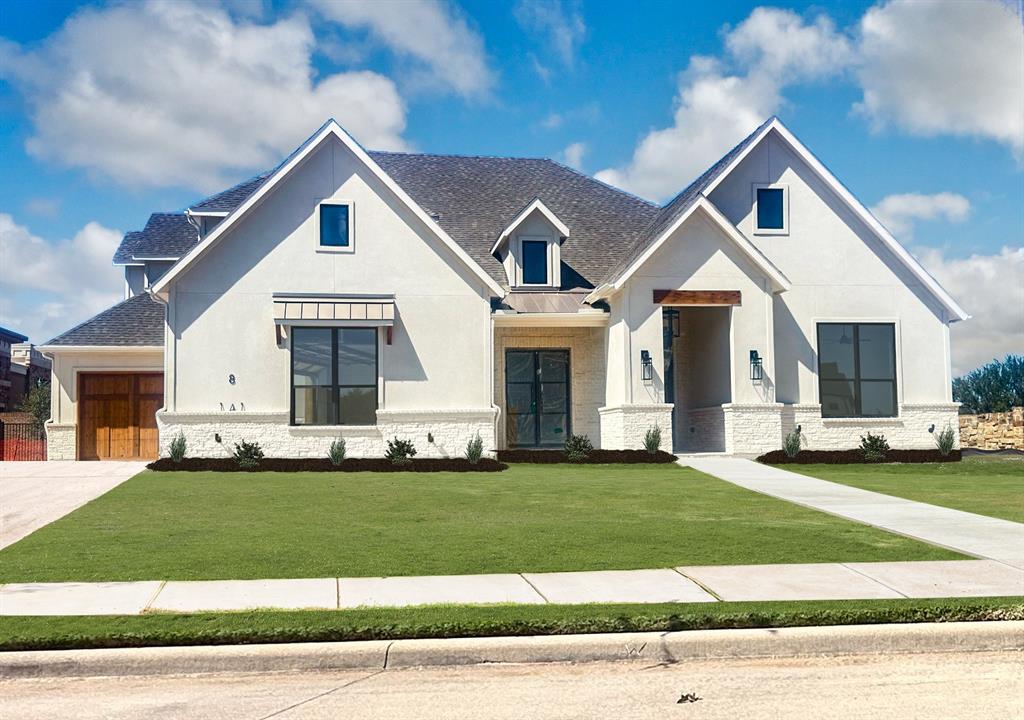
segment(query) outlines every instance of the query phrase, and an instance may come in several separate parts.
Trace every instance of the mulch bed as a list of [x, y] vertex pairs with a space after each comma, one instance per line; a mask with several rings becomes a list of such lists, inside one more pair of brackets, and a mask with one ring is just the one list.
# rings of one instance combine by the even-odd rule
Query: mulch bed
[[[650, 463], [674, 463], [677, 459], [675, 455], [662, 451], [653, 454], [643, 450], [593, 450], [586, 460], [579, 461], [575, 464], [627, 464]], [[563, 450], [536, 450], [518, 449], [497, 451], [497, 458], [499, 462], [508, 463], [531, 463], [544, 464], [569, 463]]]
[[[789, 464], [865, 464], [869, 463], [860, 449], [851, 449], [838, 451], [802, 450], [794, 457], [790, 458], [781, 450], [772, 451], [757, 458], [758, 462], [774, 465]], [[885, 455], [884, 463], [917, 463], [958, 462], [962, 459], [960, 450], [953, 450], [947, 455], [943, 455], [936, 449], [923, 449], [919, 450], [888, 450]]]
[[506, 470], [508, 465], [489, 458], [482, 458], [474, 465], [464, 458], [414, 458], [408, 464], [396, 465], [383, 458], [347, 458], [339, 465], [335, 465], [325, 458], [301, 458], [297, 459], [277, 458], [264, 458], [256, 468], [240, 468], [233, 458], [185, 458], [178, 464], [167, 458], [162, 458], [146, 466], [151, 470], [196, 472], [201, 471], [234, 472], [463, 472], [496, 472]]

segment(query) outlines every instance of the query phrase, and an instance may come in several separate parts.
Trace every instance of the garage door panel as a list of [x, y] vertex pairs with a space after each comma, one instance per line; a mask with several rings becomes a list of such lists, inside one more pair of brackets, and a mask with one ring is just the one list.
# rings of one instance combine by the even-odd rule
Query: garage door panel
[[84, 459], [114, 459], [157, 458], [159, 451], [158, 432], [156, 426], [155, 414], [163, 404], [163, 374], [145, 373], [84, 373], [80, 375], [79, 420], [79, 458]]

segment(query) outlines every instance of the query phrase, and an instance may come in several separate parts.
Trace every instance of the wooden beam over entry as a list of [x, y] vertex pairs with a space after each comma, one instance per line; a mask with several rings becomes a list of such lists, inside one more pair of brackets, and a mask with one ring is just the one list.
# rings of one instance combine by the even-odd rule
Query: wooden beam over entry
[[741, 292], [728, 290], [700, 291], [672, 290], [655, 290], [653, 292], [653, 303], [663, 305], [715, 306], [736, 306], [741, 305]]

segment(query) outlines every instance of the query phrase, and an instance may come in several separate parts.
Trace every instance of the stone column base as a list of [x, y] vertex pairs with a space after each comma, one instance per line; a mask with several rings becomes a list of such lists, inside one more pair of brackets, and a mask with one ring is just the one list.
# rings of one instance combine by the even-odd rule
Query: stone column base
[[77, 460], [77, 423], [54, 423], [48, 420], [44, 425], [47, 441], [47, 460]]
[[744, 404], [728, 403], [722, 406], [725, 428], [726, 452], [730, 454], [757, 456], [781, 448], [782, 438], [782, 425], [781, 414], [783, 405], [779, 403]]
[[671, 452], [672, 436], [672, 417], [673, 403], [653, 403], [651, 404], [628, 404], [599, 408], [601, 439], [601, 448], [614, 450], [633, 449], [643, 449], [645, 433], [652, 427], [659, 427], [662, 435], [662, 449]]

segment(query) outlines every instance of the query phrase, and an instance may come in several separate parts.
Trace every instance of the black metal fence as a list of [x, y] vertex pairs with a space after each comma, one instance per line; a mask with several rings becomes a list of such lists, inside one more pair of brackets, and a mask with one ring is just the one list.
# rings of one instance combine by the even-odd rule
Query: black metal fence
[[30, 461], [46, 459], [46, 442], [44, 429], [33, 423], [4, 421], [0, 418], [0, 461]]

